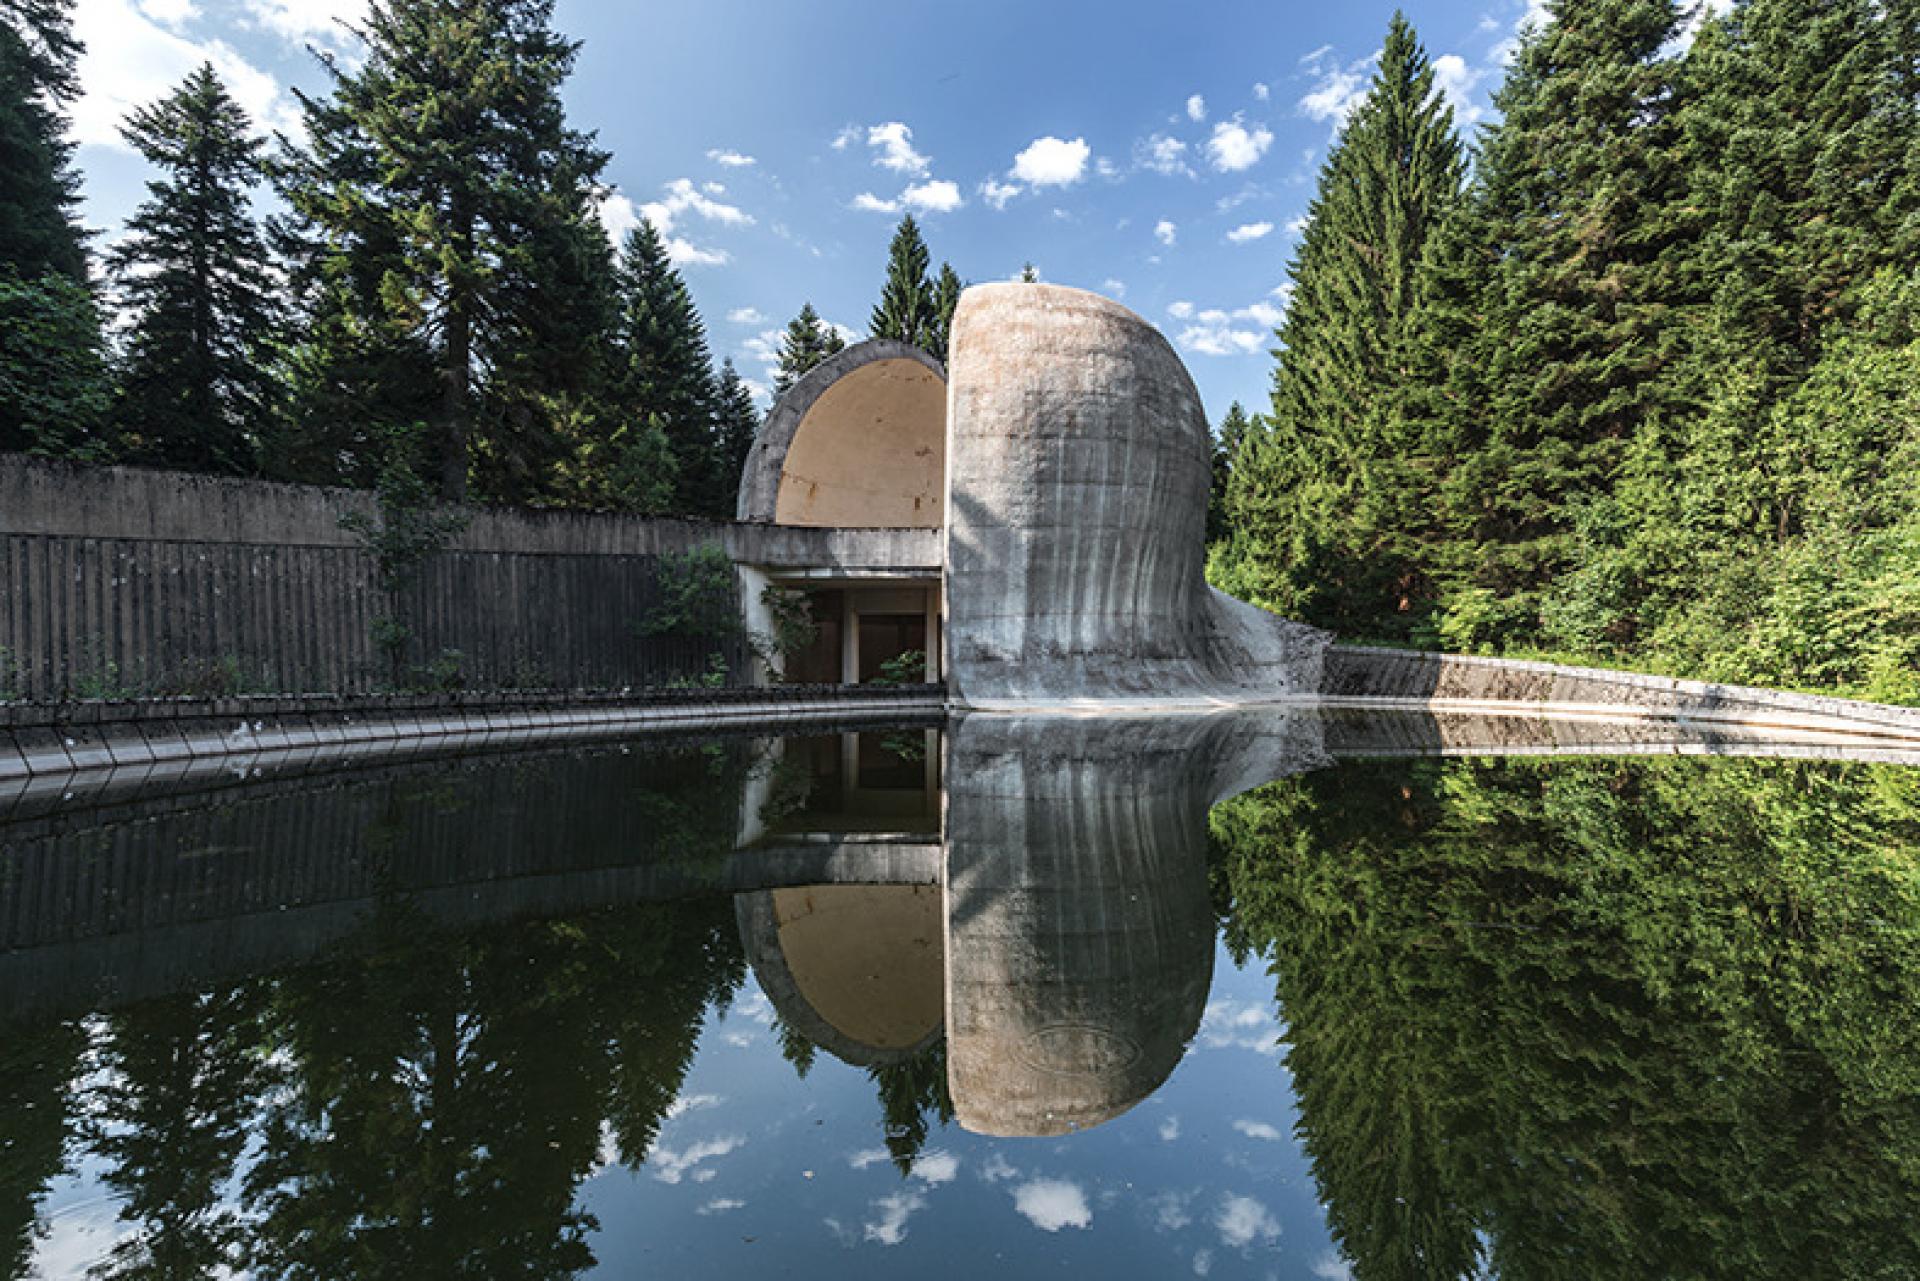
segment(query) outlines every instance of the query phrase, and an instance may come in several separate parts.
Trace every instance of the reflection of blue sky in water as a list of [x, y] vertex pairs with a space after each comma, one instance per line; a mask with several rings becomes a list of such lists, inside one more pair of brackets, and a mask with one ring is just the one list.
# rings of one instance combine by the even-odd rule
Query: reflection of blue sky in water
[[690, 1277], [732, 1277], [790, 1269], [797, 1276], [966, 1276], [988, 1265], [996, 1277], [1088, 1275], [1334, 1278], [1346, 1275], [1328, 1238], [1304, 1157], [1292, 1135], [1295, 1115], [1279, 1048], [1270, 981], [1259, 961], [1238, 969], [1219, 951], [1207, 1011], [1191, 1052], [1152, 1098], [1096, 1129], [1061, 1139], [995, 1141], [951, 1126], [935, 1130], [907, 1178], [889, 1161], [866, 1074], [821, 1054], [803, 1082], [779, 1058], [769, 1001], [749, 981], [729, 1013], [709, 1023], [680, 1100], [642, 1171], [610, 1168], [584, 1186], [581, 1200], [602, 1226], [591, 1241], [604, 1276], [651, 1272]]

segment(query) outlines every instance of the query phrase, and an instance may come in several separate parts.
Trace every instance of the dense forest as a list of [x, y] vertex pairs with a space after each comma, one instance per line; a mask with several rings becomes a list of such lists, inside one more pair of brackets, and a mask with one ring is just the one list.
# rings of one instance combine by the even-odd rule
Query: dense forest
[[[97, 256], [76, 217], [80, 182], [62, 114], [79, 92], [71, 0], [0, 0], [0, 451], [368, 487], [401, 468], [444, 499], [728, 518], [760, 414], [730, 359], [715, 366], [698, 310], [658, 231], [643, 219], [615, 248], [600, 216], [608, 154], [566, 120], [560, 95], [579, 48], [551, 29], [552, 0], [450, 5], [441, 0], [383, 0], [356, 31], [363, 46], [352, 63], [320, 54], [330, 89], [301, 97], [302, 137], [265, 140], [210, 65], [124, 121], [123, 136], [153, 169], [147, 198], [110, 252]], [[907, 216], [894, 236], [871, 332], [940, 350], [962, 282], [949, 266], [935, 273], [920, 229]], [[807, 304], [785, 331], [776, 391], [841, 348], [845, 339]]]
[[1920, 6], [1909, 0], [1746, 0], [1713, 17], [1667, 0], [1560, 0], [1523, 42], [1495, 99], [1498, 121], [1463, 139], [1414, 31], [1395, 17], [1370, 91], [1330, 151], [1291, 270], [1292, 300], [1278, 336], [1271, 406], [1251, 419], [1236, 408], [1223, 432], [1210, 575], [1224, 590], [1355, 639], [1472, 651], [1579, 658], [1698, 677], [1847, 691], [1920, 702], [1920, 126]]

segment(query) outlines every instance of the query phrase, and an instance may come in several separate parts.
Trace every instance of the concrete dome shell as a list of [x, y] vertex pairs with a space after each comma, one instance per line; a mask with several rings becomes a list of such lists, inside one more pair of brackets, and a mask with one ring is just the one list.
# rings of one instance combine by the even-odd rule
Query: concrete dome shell
[[959, 701], [975, 706], [1082, 700], [1259, 700], [1310, 691], [1316, 687], [1327, 635], [1267, 614], [1215, 592], [1204, 581], [1204, 529], [1211, 474], [1211, 434], [1194, 383], [1166, 338], [1132, 311], [1098, 295], [1056, 286], [1012, 283], [977, 286], [963, 293], [953, 324], [948, 387], [946, 541], [949, 674]]
[[871, 1067], [909, 1060], [937, 1041], [944, 1031], [942, 897], [938, 886], [902, 884], [833, 884], [765, 890], [735, 896], [735, 915], [747, 957], [758, 983], [784, 1022], [816, 1045], [853, 1066]]
[[927, 352], [905, 343], [878, 338], [847, 347], [807, 373], [778, 399], [756, 439], [745, 466], [737, 506], [738, 519], [810, 526], [937, 528], [941, 523], [945, 488], [945, 368]]

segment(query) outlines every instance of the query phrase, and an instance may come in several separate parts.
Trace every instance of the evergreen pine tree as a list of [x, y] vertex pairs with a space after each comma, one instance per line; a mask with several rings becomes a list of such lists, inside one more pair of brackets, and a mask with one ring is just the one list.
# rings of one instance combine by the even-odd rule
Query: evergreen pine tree
[[948, 359], [953, 318], [965, 285], [950, 265], [944, 262], [933, 284], [934, 321], [929, 352], [944, 364]]
[[130, 323], [117, 417], [128, 451], [143, 461], [204, 471], [243, 473], [254, 469], [256, 445], [266, 434], [276, 395], [269, 354], [277, 320], [268, 252], [249, 209], [249, 193], [264, 177], [260, 142], [250, 135], [250, 122], [209, 64], [197, 69], [170, 97], [133, 113], [121, 131], [131, 146], [165, 175], [149, 183], [150, 198], [128, 219], [128, 233], [109, 258]]
[[774, 387], [776, 395], [783, 394], [812, 368], [845, 348], [845, 343], [837, 331], [824, 323], [809, 301], [789, 324], [782, 340]]
[[294, 214], [286, 229], [318, 335], [346, 339], [339, 347], [307, 351], [299, 384], [331, 389], [345, 381], [377, 414], [411, 414], [428, 393], [443, 497], [461, 498], [471, 477], [491, 500], [524, 501], [550, 493], [566, 453], [565, 418], [589, 388], [593, 362], [581, 360], [609, 324], [608, 247], [594, 208], [606, 156], [588, 136], [566, 126], [561, 91], [579, 48], [550, 29], [553, 0], [504, 0], [453, 6], [442, 0], [377, 0], [361, 29], [365, 58], [351, 67], [323, 54], [334, 88], [324, 100], [302, 95], [310, 146], [289, 156], [284, 191]]
[[748, 456], [761, 424], [761, 417], [745, 384], [729, 358], [723, 362], [717, 381], [716, 437], [718, 449], [721, 490], [728, 495], [736, 495]]
[[1417, 574], [1403, 524], [1421, 510], [1403, 491], [1408, 440], [1393, 428], [1400, 358], [1428, 240], [1459, 198], [1464, 163], [1450, 108], [1436, 91], [1433, 67], [1404, 16], [1394, 14], [1369, 95], [1349, 120], [1325, 165], [1292, 271], [1293, 291], [1281, 329], [1268, 431], [1248, 448], [1222, 523], [1236, 530], [1237, 581], [1262, 602], [1315, 623], [1371, 634], [1402, 630]]
[[1039, 283], [1040, 279], [1038, 272], [1033, 263], [1029, 262], [1024, 263], [1019, 278], [1020, 283]]
[[890, 242], [886, 276], [880, 300], [873, 310], [869, 326], [871, 338], [893, 339], [930, 351], [935, 338], [937, 322], [933, 287], [928, 278], [930, 254], [912, 215], [905, 215]]
[[1210, 544], [1223, 538], [1227, 531], [1227, 497], [1232, 469], [1246, 441], [1254, 429], [1240, 402], [1235, 401], [1230, 406], [1212, 441], [1212, 468], [1208, 510], [1207, 537]]
[[0, 0], [0, 270], [29, 281], [53, 271], [83, 285], [88, 277], [84, 239], [73, 218], [79, 197], [79, 178], [70, 165], [74, 144], [67, 138], [59, 107], [79, 94], [75, 67], [81, 49], [71, 30], [72, 0]]
[[1442, 636], [1449, 644], [1475, 646], [1539, 637], [1545, 588], [1573, 563], [1576, 525], [1604, 518], [1604, 506], [1636, 437], [1684, 414], [1678, 375], [1682, 330], [1673, 313], [1684, 300], [1678, 260], [1688, 242], [1675, 123], [1679, 97], [1675, 64], [1665, 52], [1679, 27], [1673, 0], [1564, 0], [1550, 5], [1551, 21], [1524, 41], [1496, 103], [1503, 119], [1486, 134], [1465, 234], [1474, 248], [1464, 259], [1483, 268], [1471, 299], [1450, 298], [1473, 314], [1467, 339], [1449, 362], [1446, 434], [1465, 455], [1446, 477], [1441, 500], [1462, 537], [1445, 553]]
[[704, 327], [683, 278], [668, 259], [665, 243], [650, 222], [643, 219], [627, 238], [617, 270], [620, 311], [618, 329], [620, 348], [611, 396], [621, 418], [631, 422], [656, 422], [665, 434], [677, 475], [673, 510], [686, 515], [731, 516], [733, 508], [716, 433], [716, 390]]

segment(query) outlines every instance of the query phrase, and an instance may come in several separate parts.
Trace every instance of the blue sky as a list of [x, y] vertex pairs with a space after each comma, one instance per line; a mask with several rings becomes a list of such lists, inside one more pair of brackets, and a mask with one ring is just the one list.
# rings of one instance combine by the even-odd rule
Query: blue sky
[[[1363, 90], [1393, 6], [1389, 1], [1312, 5], [1234, 0], [1099, 4], [1001, 0], [876, 5], [839, 0], [560, 0], [555, 25], [585, 43], [568, 94], [572, 120], [613, 152], [606, 219], [616, 230], [643, 209], [665, 224], [715, 348], [764, 389], [776, 333], [807, 299], [835, 324], [862, 331], [881, 282], [886, 246], [901, 209], [919, 214], [934, 256], [973, 282], [1009, 278], [1030, 260], [1046, 280], [1096, 290], [1132, 306], [1176, 342], [1216, 422], [1232, 399], [1263, 406], [1289, 256], [1335, 127]], [[77, 27], [89, 46], [74, 126], [86, 181], [86, 218], [110, 242], [143, 193], [144, 165], [116, 139], [117, 120], [210, 57], [254, 115], [273, 127], [298, 128], [289, 87], [324, 83], [309, 46], [352, 49], [336, 22], [363, 12], [364, 0], [78, 0]], [[1462, 118], [1483, 119], [1516, 30], [1541, 0], [1417, 0], [1406, 5]]]

